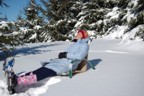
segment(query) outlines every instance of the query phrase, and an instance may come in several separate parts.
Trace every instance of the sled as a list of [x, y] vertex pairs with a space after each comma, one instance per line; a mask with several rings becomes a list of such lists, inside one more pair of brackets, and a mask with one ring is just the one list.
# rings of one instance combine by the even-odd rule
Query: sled
[[87, 69], [87, 64], [88, 56], [86, 56], [81, 62], [78, 66], [77, 69], [72, 72], [74, 74], [85, 72]]
[[[69, 65], [69, 73], [68, 74], [69, 78], [72, 78], [73, 75], [87, 71], [87, 64], [89, 64], [92, 69], [95, 70], [95, 68], [88, 60], [88, 54], [80, 63], [77, 68], [76, 70], [72, 71], [72, 64]], [[74, 61], [73, 60], [73, 62], [74, 62]]]

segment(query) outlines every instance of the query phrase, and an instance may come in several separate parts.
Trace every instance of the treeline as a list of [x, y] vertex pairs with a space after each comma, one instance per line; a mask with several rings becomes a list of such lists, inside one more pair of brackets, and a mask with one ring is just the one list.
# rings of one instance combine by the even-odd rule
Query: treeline
[[[23, 10], [24, 16], [20, 14], [18, 16], [16, 21], [15, 22], [1, 22], [0, 25], [0, 41], [1, 45], [9, 44], [12, 45], [17, 45], [25, 43], [45, 42], [49, 41], [64, 40], [68, 39], [70, 40], [75, 33], [77, 29], [81, 28], [89, 31], [93, 31], [97, 36], [101, 36], [105, 34], [110, 34], [109, 30], [115, 28], [116, 26], [120, 26], [127, 25], [128, 27], [126, 31], [125, 29], [125, 33], [128, 32], [139, 25], [144, 24], [144, 0], [139, 0], [134, 2], [133, 0], [38, 0], [41, 2], [39, 3], [35, 1], [37, 0], [30, 0], [27, 5]], [[141, 29], [141, 32], [136, 33], [138, 34], [136, 35], [143, 39], [142, 34], [144, 34], [144, 29]], [[116, 17], [111, 17], [113, 16], [107, 13], [109, 13], [114, 11], [117, 12]], [[136, 16], [130, 18], [130, 20], [128, 20], [128, 13], [132, 14]], [[95, 34], [92, 35], [95, 36]], [[5, 27], [4, 24], [5, 23]]]

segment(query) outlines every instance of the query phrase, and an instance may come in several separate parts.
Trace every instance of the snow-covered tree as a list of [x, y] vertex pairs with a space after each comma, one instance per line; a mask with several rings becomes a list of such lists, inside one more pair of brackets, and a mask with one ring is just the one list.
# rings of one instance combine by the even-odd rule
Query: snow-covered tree
[[[48, 33], [51, 37], [52, 40], [64, 40], [68, 38], [67, 35], [74, 27], [74, 25], [75, 25], [77, 21], [76, 17], [79, 12], [80, 12], [80, 8], [77, 8], [80, 6], [74, 6], [80, 1], [78, 0], [41, 0], [41, 1], [43, 5], [42, 7], [39, 7], [44, 16], [48, 19], [49, 22], [48, 23], [46, 26], [47, 30], [49, 30]], [[44, 9], [43, 7], [44, 5]]]
[[[6, 48], [7, 44], [8, 45], [12, 47], [18, 45], [23, 44], [22, 40], [19, 38], [19, 33], [17, 32], [15, 32], [15, 23], [13, 22], [9, 22], [7, 21], [7, 17], [6, 16], [2, 18], [0, 18], [0, 49]], [[0, 6], [4, 6], [3, 5], [7, 7], [9, 6], [3, 2], [5, 1], [3, 0], [0, 1]]]
[[[136, 0], [138, 1], [132, 0], [121, 0], [117, 1], [113, 1], [115, 5], [115, 6], [109, 9], [110, 11], [107, 12], [103, 21], [104, 25], [107, 26], [106, 35], [109, 34], [111, 34], [115, 32], [116, 30], [117, 32], [118, 33], [122, 35], [115, 35], [116, 37], [114, 38], [123, 38], [125, 34], [130, 33], [132, 32], [134, 34], [130, 36], [126, 36], [128, 37], [132, 40], [136, 38], [134, 37], [139, 37], [143, 39], [143, 35], [144, 33], [143, 33], [144, 31], [142, 30], [143, 28], [139, 26], [142, 25], [144, 28], [143, 24], [144, 24], [144, 17], [143, 19], [144, 15], [143, 16], [144, 12], [144, 1], [142, 0]], [[133, 32], [134, 29], [137, 29], [137, 32]]]
[[35, 0], [30, 0], [30, 1], [27, 6], [27, 7], [24, 8], [26, 19], [22, 20], [18, 20], [19, 24], [23, 22], [22, 26], [19, 27], [23, 28], [19, 30], [22, 31], [24, 34], [24, 41], [27, 42], [39, 42], [43, 41], [43, 32], [42, 28], [44, 21], [43, 17], [39, 15], [38, 8], [37, 10], [37, 5]]
[[91, 33], [95, 36], [104, 36], [115, 33], [116, 32], [121, 34], [119, 35], [115, 35], [115, 38], [124, 38], [123, 34], [124, 35], [127, 33], [133, 32], [133, 30], [138, 29], [133, 36], [130, 37], [132, 41], [136, 37], [142, 38], [144, 41], [144, 32], [143, 28], [144, 24], [144, 1], [142, 0], [89, 0], [39, 0], [42, 2], [38, 5], [35, 0], [30, 0], [30, 1], [25, 9], [24, 8], [26, 18], [20, 17], [19, 15], [17, 21], [13, 24], [15, 25], [13, 28], [15, 31], [20, 33], [22, 38], [24, 42], [42, 42], [59, 40], [63, 40], [70, 39], [69, 36], [71, 36], [75, 34], [77, 28], [85, 29]]
[[[130, 37], [132, 41], [135, 37], [139, 37], [143, 39], [144, 35], [143, 27], [144, 22], [143, 18], [144, 6], [144, 1], [142, 0], [136, 0], [138, 1], [130, 0], [90, 0], [88, 1], [83, 3], [81, 8], [81, 12], [75, 17], [78, 17], [77, 20], [75, 27], [79, 27], [83, 29], [83, 28], [88, 30], [91, 31], [93, 30], [96, 31], [97, 35], [103, 36], [101, 35], [106, 35], [114, 33], [117, 34], [121, 34], [119, 35], [115, 35], [116, 37], [114, 38], [123, 38], [123, 35], [127, 34], [125, 33], [133, 32], [133, 29], [137, 28], [137, 32], [134, 33], [137, 33], [133, 36], [132, 34], [132, 38], [130, 35]], [[142, 26], [138, 26], [141, 25], [143, 25]], [[118, 33], [115, 33], [116, 32]]]
[[13, 46], [19, 45], [24, 43], [22, 41], [21, 38], [19, 38], [19, 33], [15, 31], [14, 30], [14, 22], [1, 21], [0, 24], [0, 45], [1, 47], [4, 46], [8, 45]]

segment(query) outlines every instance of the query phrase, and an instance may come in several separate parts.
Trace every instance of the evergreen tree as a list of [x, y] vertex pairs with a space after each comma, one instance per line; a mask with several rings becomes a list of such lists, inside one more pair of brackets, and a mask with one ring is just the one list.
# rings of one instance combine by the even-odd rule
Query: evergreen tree
[[17, 17], [16, 20], [15, 25], [15, 29], [16, 31], [20, 31], [20, 29], [21, 27], [25, 27], [26, 21], [24, 18], [23, 16], [22, 18], [22, 10], [20, 10], [20, 12]]
[[15, 27], [14, 23], [3, 21], [1, 21], [0, 24], [0, 44], [1, 48], [3, 46], [9, 45], [12, 46], [16, 46], [24, 43], [22, 41], [19, 37], [19, 33], [18, 32], [14, 32], [15, 28]]
[[1, 7], [6, 6], [4, 7], [9, 7], [9, 5], [8, 5], [3, 1], [5, 0], [0, 0], [0, 6], [3, 6]]
[[101, 9], [101, 7], [105, 6], [103, 4], [102, 6], [102, 1], [104, 4], [103, 0], [91, 0], [86, 2], [85, 0], [82, 4], [81, 2], [81, 12], [77, 15], [78, 19], [77, 17], [78, 22], [82, 22], [80, 23], [78, 23], [76, 27], [78, 27], [82, 29], [89, 30], [97, 30], [95, 31], [100, 32], [100, 30], [103, 26], [103, 24], [97, 24], [96, 22], [99, 20], [103, 20], [104, 16], [106, 12]]
[[42, 33], [43, 33], [42, 31], [44, 30], [41, 30], [43, 25], [44, 20], [43, 19], [40, 15], [39, 17], [39, 11], [38, 13], [37, 5], [35, 0], [30, 0], [30, 2], [29, 2], [27, 7], [25, 7], [25, 13], [26, 17], [25, 24], [23, 27], [25, 27], [27, 30], [28, 31], [23, 33], [25, 33], [24, 38], [25, 42], [41, 42], [43, 41], [43, 37]]
[[[63, 40], [68, 39], [67, 34], [73, 29], [75, 24], [76, 24], [77, 20], [76, 17], [77, 15], [80, 11], [80, 9], [73, 6], [77, 3], [78, 3], [78, 0], [46, 0], [48, 1], [44, 0], [41, 0], [41, 1], [45, 8], [41, 7], [39, 7], [44, 16], [47, 17], [48, 21], [49, 21], [47, 25], [46, 24], [47, 31], [48, 29], [48, 34], [50, 35], [52, 40]], [[78, 5], [77, 7], [79, 7]]]
[[[7, 17], [5, 16], [4, 18], [0, 18], [0, 49], [3, 48], [1, 49], [6, 48], [7, 45], [10, 45], [11, 47], [16, 46], [24, 43], [22, 41], [21, 39], [20, 41], [19, 34], [18, 32], [14, 32], [15, 30], [15, 23], [13, 22], [9, 22], [7, 21]], [[1, 4], [5, 5], [7, 7], [9, 6], [7, 5], [2, 1], [4, 0], [1, 0], [0, 3], [1, 7], [2, 5]]]
[[[140, 24], [143, 24], [143, 9], [144, 7], [143, 0], [139, 0], [137, 5], [133, 4], [131, 0], [80, 0], [40, 0], [42, 4], [41, 6], [36, 4], [35, 0], [31, 0], [31, 3], [29, 3], [26, 9], [25, 14], [27, 18], [25, 25], [27, 29], [26, 33], [24, 36], [26, 42], [44, 42], [50, 40], [54, 41], [57, 40], [64, 40], [69, 39], [68, 35], [70, 34], [74, 34], [75, 33], [75, 29], [79, 28], [97, 32], [97, 35], [101, 35], [108, 34], [114, 29], [118, 26], [125, 25], [123, 24], [128, 25], [129, 29], [125, 30], [125, 32], [126, 32], [132, 29]], [[127, 18], [126, 14], [131, 11], [131, 14], [135, 14], [135, 18], [131, 18], [131, 20], [127, 21], [128, 16]], [[108, 13], [112, 13], [118, 15], [115, 17], [111, 17], [113, 16]], [[38, 12], [42, 12], [42, 16], [40, 17]], [[36, 30], [36, 26], [40, 26], [41, 28]], [[139, 34], [143, 34], [143, 30], [142, 32]], [[126, 9], [130, 8], [129, 9], [129, 10]], [[45, 20], [46, 22], [43, 21]]]

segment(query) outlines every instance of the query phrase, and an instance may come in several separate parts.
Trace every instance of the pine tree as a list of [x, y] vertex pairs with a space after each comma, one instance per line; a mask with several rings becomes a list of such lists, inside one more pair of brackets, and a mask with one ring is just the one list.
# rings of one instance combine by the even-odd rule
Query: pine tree
[[2, 6], [8, 7], [10, 6], [6, 4], [4, 0], [0, 0], [0, 6], [4, 7]]
[[[5, 48], [5, 50], [7, 45], [8, 45], [12, 47], [22, 44], [24, 43], [20, 40], [19, 35], [19, 33], [18, 32], [14, 32], [15, 30], [15, 23], [13, 22], [8, 22], [7, 20], [7, 16], [3, 17], [5, 18], [0, 18], [0, 49], [3, 48], [1, 49]], [[3, 4], [8, 7], [8, 5], [6, 5], [3, 1], [4, 0], [1, 0], [1, 2], [0, 3]]]
[[37, 42], [41, 42], [43, 41], [43, 37], [42, 35], [43, 31], [42, 33], [43, 30], [41, 30], [43, 25], [42, 25], [44, 21], [42, 17], [40, 16], [39, 15], [38, 8], [37, 10], [37, 5], [35, 0], [30, 0], [30, 2], [29, 2], [27, 7], [25, 7], [25, 14], [26, 16], [25, 23], [24, 27], [28, 30], [27, 31], [24, 36], [25, 43], [26, 42], [34, 42], [32, 43]]
[[73, 29], [75, 24], [76, 24], [77, 20], [76, 17], [79, 12], [80, 12], [79, 9], [73, 8], [73, 4], [74, 5], [79, 1], [77, 0], [46, 0], [48, 1], [44, 0], [41, 0], [42, 4], [44, 5], [45, 9], [41, 7], [40, 8], [41, 11], [46, 18], [47, 16], [48, 21], [49, 21], [47, 25], [46, 24], [47, 31], [48, 29], [48, 34], [50, 35], [52, 40], [64, 40], [68, 39], [67, 34]]
[[11, 22], [1, 21], [0, 24], [0, 45], [1, 47], [4, 46], [10, 45], [12, 47], [19, 45], [22, 45], [23, 43], [23, 42], [19, 36], [20, 36], [19, 32], [16, 32], [15, 30], [15, 26], [13, 22]]
[[[78, 17], [77, 19], [79, 20], [77, 21], [82, 23], [79, 23], [80, 24], [76, 26], [82, 29], [89, 30], [95, 30], [100, 31], [97, 29], [99, 29], [104, 25], [98, 25], [95, 23], [99, 20], [103, 20], [104, 11], [102, 9], [101, 11], [101, 6], [103, 6], [105, 5], [102, 5], [102, 1], [104, 0], [92, 0], [90, 1], [86, 1], [88, 2], [84, 1], [84, 3], [81, 3], [81, 11], [78, 15], [77, 17]], [[101, 3], [99, 2], [101, 1]]]

